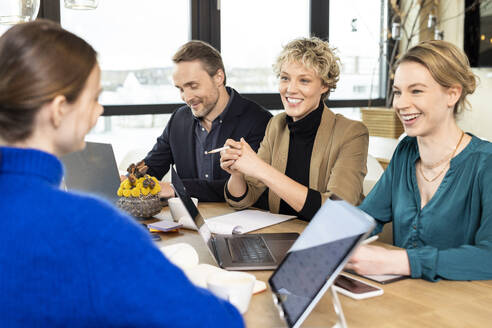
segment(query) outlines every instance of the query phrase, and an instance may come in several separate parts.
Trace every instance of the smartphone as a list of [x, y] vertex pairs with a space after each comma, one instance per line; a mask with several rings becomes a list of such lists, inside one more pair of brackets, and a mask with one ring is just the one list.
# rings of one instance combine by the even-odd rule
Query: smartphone
[[342, 294], [358, 300], [372, 297], [382, 295], [384, 292], [382, 288], [369, 284], [361, 280], [356, 279], [343, 274], [340, 274], [335, 281], [334, 286], [336, 291]]

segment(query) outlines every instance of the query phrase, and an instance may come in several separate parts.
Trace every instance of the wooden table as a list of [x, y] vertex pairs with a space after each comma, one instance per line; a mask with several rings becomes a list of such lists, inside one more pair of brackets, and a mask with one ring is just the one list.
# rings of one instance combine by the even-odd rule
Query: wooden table
[[[464, 282], [442, 281], [435, 283], [428, 282], [420, 279], [408, 279], [385, 285], [378, 285], [384, 288], [384, 295], [364, 300], [355, 300], [339, 294], [345, 316], [349, 327], [492, 327], [492, 280]], [[247, 327], [285, 327], [284, 321], [280, 318], [277, 310], [273, 303], [271, 289], [253, 296], [248, 311], [244, 316]], [[198, 252], [200, 259], [200, 263], [216, 264], [203, 241], [196, 232], [184, 229], [175, 233], [161, 233], [163, 240], [158, 242], [158, 246], [180, 242], [186, 242], [192, 245]], [[311, 313], [302, 326], [307, 327], [330, 327], [337, 321], [333, 308], [330, 294], [328, 291]], [[307, 223], [299, 220], [291, 220], [256, 232], [302, 232]], [[232, 212], [224, 203], [200, 203], [199, 207], [200, 211], [205, 218]], [[267, 282], [273, 271], [251, 271], [258, 279]], [[163, 211], [163, 215], [171, 217], [167, 207]]]

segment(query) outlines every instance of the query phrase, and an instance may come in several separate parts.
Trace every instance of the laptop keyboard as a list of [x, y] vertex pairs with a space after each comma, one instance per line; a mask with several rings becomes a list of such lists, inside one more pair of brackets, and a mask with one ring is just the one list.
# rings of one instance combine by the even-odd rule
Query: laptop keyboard
[[258, 263], [275, 262], [265, 242], [261, 236], [240, 236], [242, 237], [228, 238], [226, 239], [231, 255], [233, 262], [241, 262]]

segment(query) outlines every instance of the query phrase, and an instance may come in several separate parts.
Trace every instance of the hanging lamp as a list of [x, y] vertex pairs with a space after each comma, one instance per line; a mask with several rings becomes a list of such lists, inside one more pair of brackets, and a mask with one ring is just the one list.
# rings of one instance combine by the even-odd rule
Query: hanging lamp
[[28, 22], [36, 19], [39, 11], [40, 4], [40, 0], [0, 0], [0, 25], [12, 25], [23, 22]]
[[99, 0], [64, 0], [65, 8], [77, 10], [92, 10], [97, 8], [99, 3]]

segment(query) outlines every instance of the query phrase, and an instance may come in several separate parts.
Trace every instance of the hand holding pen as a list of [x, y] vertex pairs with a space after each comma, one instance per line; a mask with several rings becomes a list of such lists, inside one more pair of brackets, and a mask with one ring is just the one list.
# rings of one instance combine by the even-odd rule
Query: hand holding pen
[[230, 149], [230, 146], [222, 146], [224, 147], [214, 149], [209, 151], [204, 151], [205, 155], [210, 154], [211, 154], [223, 151], [224, 150]]
[[366, 245], [375, 241], [378, 239], [379, 235], [374, 235], [366, 239], [361, 242], [361, 245]]

